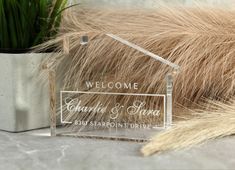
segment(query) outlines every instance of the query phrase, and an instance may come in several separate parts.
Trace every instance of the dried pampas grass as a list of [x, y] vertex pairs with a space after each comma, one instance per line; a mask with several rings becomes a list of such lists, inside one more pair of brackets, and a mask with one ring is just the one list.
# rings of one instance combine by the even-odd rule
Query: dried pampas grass
[[[128, 10], [130, 11], [115, 10], [78, 9], [67, 15], [64, 19], [61, 35], [54, 42], [63, 42], [64, 39], [69, 39], [69, 46], [66, 51], [70, 51], [69, 57], [72, 61], [66, 76], [66, 85], [78, 87], [79, 83], [88, 77], [91, 79], [99, 77], [104, 68], [110, 73], [116, 71], [119, 66], [119, 79], [125, 82], [135, 81], [140, 82], [144, 82], [152, 88], [145, 87], [141, 91], [149, 93], [157, 93], [157, 89], [163, 90], [164, 86], [158, 83], [166, 73], [167, 68], [130, 48], [123, 45], [105, 36], [104, 33], [112, 33], [117, 34], [121, 37], [126, 39], [181, 66], [181, 73], [176, 77], [174, 93], [175, 102], [185, 106], [189, 101], [194, 102], [199, 102], [202, 96], [209, 98], [229, 98], [235, 94], [234, 89], [235, 82], [234, 77], [235, 67], [235, 22], [234, 18], [235, 12], [226, 10], [209, 8], [166, 8], [155, 10]], [[91, 40], [87, 49], [79, 44], [79, 37], [83, 35], [88, 35]], [[57, 54], [56, 59], [52, 57], [52, 66], [56, 67], [68, 56], [63, 55], [59, 56]], [[80, 77], [79, 82], [75, 77]]]
[[[156, 10], [124, 10], [92, 9], [84, 8], [76, 9], [65, 15], [59, 36], [54, 40], [48, 42], [38, 47], [38, 51], [52, 46], [57, 46], [57, 54], [49, 58], [45, 62], [53, 69], [57, 69], [57, 73], [63, 70], [66, 74], [61, 76], [63, 80], [63, 88], [75, 89], [82, 86], [85, 80], [98, 80], [105, 73], [105, 77], [109, 77], [109, 81], [113, 79], [123, 82], [131, 82], [146, 83], [138, 92], [153, 93], [158, 93], [163, 91], [165, 86], [162, 80], [169, 68], [159, 64], [147, 57], [105, 36], [106, 33], [112, 33], [128, 40], [181, 66], [181, 72], [175, 77], [174, 96], [174, 103], [178, 108], [174, 113], [174, 121], [178, 121], [188, 116], [193, 119], [185, 122], [181, 122], [175, 127], [161, 134], [149, 144], [141, 150], [146, 156], [154, 152], [180, 148], [201, 142], [208, 139], [233, 133], [234, 127], [230, 124], [234, 122], [234, 108], [232, 103], [223, 107], [225, 111], [221, 110], [218, 112], [212, 109], [201, 114], [201, 118], [195, 118], [191, 112], [182, 112], [183, 109], [198, 109], [198, 103], [202, 102], [204, 98], [210, 98], [214, 100], [229, 101], [235, 94], [235, 11], [216, 8], [185, 8], [181, 7], [171, 8], [164, 7]], [[88, 35], [90, 40], [87, 46], [82, 46], [79, 41], [82, 35]], [[89, 119], [103, 119], [105, 117], [89, 117]], [[130, 98], [122, 98], [123, 102], [128, 102]], [[69, 53], [69, 56], [62, 53], [63, 49]], [[105, 102], [110, 100], [108, 97], [101, 99]], [[90, 102], [94, 102], [99, 99], [94, 97]], [[225, 120], [229, 123], [224, 124]], [[220, 118], [217, 114], [221, 114]]]
[[156, 152], [160, 153], [166, 151], [180, 149], [184, 148], [188, 148], [192, 146], [206, 141], [209, 139], [219, 138], [235, 134], [235, 99], [231, 102], [223, 103], [222, 102], [210, 101], [210, 105], [213, 105], [213, 111], [208, 111], [202, 110], [196, 113], [197, 117], [183, 122], [179, 122], [171, 129], [156, 136], [152, 138], [151, 142], [144, 146], [141, 150], [144, 156], [148, 156]]

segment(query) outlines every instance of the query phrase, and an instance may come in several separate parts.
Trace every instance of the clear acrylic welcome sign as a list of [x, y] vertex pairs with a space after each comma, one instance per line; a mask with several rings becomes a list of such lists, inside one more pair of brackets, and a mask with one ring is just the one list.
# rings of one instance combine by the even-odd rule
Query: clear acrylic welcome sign
[[[95, 66], [89, 74], [91, 75], [101, 73], [98, 77], [89, 79], [91, 76], [81, 80], [78, 85], [73, 86], [61, 86], [59, 87], [53, 86], [55, 79], [52, 74], [50, 78], [51, 96], [51, 130], [52, 136], [59, 135], [109, 139], [126, 140], [132, 140], [143, 141], [148, 140], [151, 135], [155, 133], [171, 126], [172, 122], [172, 100], [173, 78], [173, 73], [179, 69], [179, 66], [131, 42], [112, 34], [105, 34], [106, 37], [124, 45], [132, 49], [141, 54], [150, 60], [152, 60], [160, 65], [164, 65], [169, 68], [170, 71], [165, 72], [164, 78], [162, 80], [160, 93], [157, 89], [160, 88], [157, 84], [153, 85], [149, 82], [154, 82], [149, 75], [146, 75], [150, 81], [144, 81], [144, 77], [142, 81], [133, 81], [136, 79], [131, 79], [132, 74], [129, 74], [129, 80], [134, 80], [132, 81], [124, 81], [117, 76], [113, 76], [121, 73], [118, 67], [112, 70], [112, 74], [108, 74], [111, 72], [105, 64], [100, 64], [100, 67]], [[82, 36], [80, 44], [84, 48], [89, 52], [89, 45], [93, 43], [88, 36]], [[149, 93], [149, 89], [153, 89], [152, 91], [158, 93]], [[80, 77], [77, 76], [78, 82]], [[93, 67], [91, 64], [89, 67]]]

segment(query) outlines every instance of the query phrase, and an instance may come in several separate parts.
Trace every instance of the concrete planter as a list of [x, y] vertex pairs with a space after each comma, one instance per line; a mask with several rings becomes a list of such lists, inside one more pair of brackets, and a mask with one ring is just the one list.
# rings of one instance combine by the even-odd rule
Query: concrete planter
[[49, 96], [48, 89], [47, 85], [41, 83], [41, 81], [39, 78], [39, 69], [38, 67], [42, 58], [50, 54], [29, 54], [25, 53], [21, 54], [12, 54], [0, 53], [0, 113], [0, 129], [3, 130], [14, 132], [24, 131], [32, 129], [40, 128], [49, 126]]

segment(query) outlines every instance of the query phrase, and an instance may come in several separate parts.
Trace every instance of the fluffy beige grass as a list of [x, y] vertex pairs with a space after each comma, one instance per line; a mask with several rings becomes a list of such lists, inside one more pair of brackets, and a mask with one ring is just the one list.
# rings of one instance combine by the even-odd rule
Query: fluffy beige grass
[[194, 145], [199, 144], [208, 140], [209, 139], [219, 138], [230, 135], [235, 134], [235, 100], [226, 104], [221, 102], [211, 101], [210, 104], [214, 106], [213, 111], [208, 111], [204, 110], [194, 113], [201, 116], [199, 117], [193, 118], [189, 120], [183, 122], [179, 122], [171, 129], [156, 136], [152, 138], [151, 142], [144, 146], [141, 150], [144, 156], [148, 156], [152, 154], [157, 152], [159, 153], [171, 150], [181, 149], [187, 147], [188, 148]]
[[[176, 101], [183, 105], [189, 100], [193, 102], [198, 102], [202, 96], [214, 98], [225, 98], [234, 95], [234, 82], [235, 62], [234, 58], [235, 50], [235, 23], [234, 16], [235, 12], [220, 9], [190, 8], [165, 8], [154, 11], [132, 10], [134, 11], [82, 9], [78, 9], [71, 14], [67, 14], [64, 21], [64, 26], [59, 37], [53, 42], [62, 42], [65, 38], [69, 38], [70, 44], [69, 49], [72, 62], [68, 74], [68, 83], [78, 86], [79, 81], [74, 78], [79, 77], [83, 80], [92, 73], [95, 73], [91, 78], [99, 76], [104, 66], [109, 72], [116, 71], [114, 65], [120, 66], [119, 78], [128, 83], [128, 79], [141, 82], [145, 81], [151, 87], [156, 86], [158, 80], [162, 80], [167, 68], [145, 56], [103, 35], [105, 33], [114, 33], [151, 51], [181, 66], [181, 72], [176, 78], [174, 94]], [[86, 49], [79, 44], [79, 37], [84, 34], [89, 35], [90, 41], [89, 47]], [[68, 56], [63, 55], [59, 56], [55, 56], [59, 61], [52, 57], [55, 62], [53, 66], [58, 66], [63, 59]], [[157, 88], [145, 89], [142, 91], [155, 93]], [[160, 84], [158, 89], [165, 88]]]

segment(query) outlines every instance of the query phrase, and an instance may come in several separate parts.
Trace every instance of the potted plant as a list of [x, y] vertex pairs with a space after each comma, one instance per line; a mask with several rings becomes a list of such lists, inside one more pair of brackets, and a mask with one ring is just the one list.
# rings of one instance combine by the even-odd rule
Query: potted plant
[[43, 57], [51, 54], [45, 53], [28, 53], [32, 47], [54, 37], [60, 24], [62, 12], [65, 8], [68, 0], [0, 0], [0, 82], [0, 129], [3, 130], [15, 132], [23, 131], [38, 128], [49, 126], [49, 105], [48, 88], [41, 84], [38, 77], [38, 67]]

